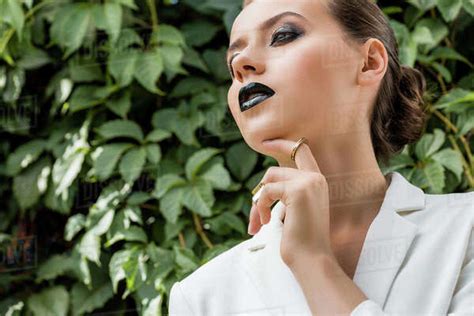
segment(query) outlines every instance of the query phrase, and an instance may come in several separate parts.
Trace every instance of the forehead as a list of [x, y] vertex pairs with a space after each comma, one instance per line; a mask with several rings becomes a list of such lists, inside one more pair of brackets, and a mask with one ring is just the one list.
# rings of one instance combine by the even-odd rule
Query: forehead
[[287, 11], [291, 11], [302, 15], [311, 23], [317, 19], [320, 19], [324, 13], [327, 0], [254, 0], [242, 10], [235, 20], [232, 27], [230, 37], [230, 43], [236, 40], [246, 33], [257, 31], [260, 24], [278, 14]]

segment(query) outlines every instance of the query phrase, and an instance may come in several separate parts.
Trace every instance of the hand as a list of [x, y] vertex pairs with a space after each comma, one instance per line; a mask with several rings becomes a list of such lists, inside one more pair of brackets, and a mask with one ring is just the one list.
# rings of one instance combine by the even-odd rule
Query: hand
[[[298, 149], [295, 158], [296, 168], [284, 167], [270, 167], [265, 174], [261, 181], [265, 183], [257, 204], [253, 203], [250, 213], [250, 224], [251, 232], [258, 231], [261, 225], [268, 223], [270, 219], [271, 207], [276, 200], [280, 200], [284, 204], [283, 217], [284, 222], [280, 250], [282, 260], [291, 268], [298, 260], [315, 257], [320, 254], [328, 255], [334, 257], [330, 244], [329, 203], [328, 185], [325, 177], [321, 173], [318, 165], [308, 145], [303, 142]], [[265, 144], [269, 149], [289, 157], [293, 147], [297, 142], [281, 139], [276, 139]]]

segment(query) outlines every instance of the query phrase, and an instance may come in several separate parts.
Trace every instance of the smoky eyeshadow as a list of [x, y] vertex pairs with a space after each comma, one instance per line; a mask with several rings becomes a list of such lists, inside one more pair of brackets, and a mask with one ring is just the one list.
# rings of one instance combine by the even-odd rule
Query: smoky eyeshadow
[[291, 22], [286, 22], [276, 30], [273, 34], [274, 35], [278, 33], [283, 31], [288, 32], [293, 32], [298, 35], [301, 35], [305, 32], [300, 27], [295, 24]]

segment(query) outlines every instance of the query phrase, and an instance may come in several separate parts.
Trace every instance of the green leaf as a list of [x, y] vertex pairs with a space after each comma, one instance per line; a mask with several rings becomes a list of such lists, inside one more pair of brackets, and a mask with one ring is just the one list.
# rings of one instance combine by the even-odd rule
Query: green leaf
[[85, 219], [86, 219], [84, 215], [79, 213], [74, 215], [70, 217], [69, 218], [66, 224], [65, 228], [64, 237], [66, 241], [71, 241], [78, 232], [85, 227]]
[[41, 67], [53, 61], [46, 52], [33, 46], [26, 49], [23, 53], [19, 60], [18, 59], [17, 65], [21, 68], [30, 70], [31, 69], [36, 69]]
[[105, 104], [106, 107], [113, 112], [123, 118], [126, 118], [129, 111], [130, 111], [131, 105], [131, 97], [130, 90], [126, 90], [125, 92], [120, 95], [122, 96], [109, 98]]
[[437, 6], [443, 17], [445, 21], [449, 22], [455, 19], [459, 13], [460, 10], [462, 6], [462, 0], [438, 0], [437, 2]]
[[415, 63], [417, 57], [418, 51], [418, 44], [414, 38], [410, 37], [409, 39], [400, 46], [400, 54], [399, 56], [401, 64], [411, 67], [413, 67]]
[[102, 81], [103, 79], [103, 74], [99, 64], [93, 63], [89, 60], [85, 58], [79, 56], [71, 59], [68, 64], [70, 77], [75, 82], [81, 82]]
[[163, 60], [161, 55], [159, 51], [153, 51], [140, 54], [137, 58], [135, 67], [134, 76], [141, 85], [149, 91], [153, 93], [164, 94], [161, 90], [156, 87], [156, 82], [159, 78], [163, 70]]
[[191, 21], [186, 23], [181, 26], [182, 31], [186, 40], [186, 44], [193, 46], [201, 46], [207, 43], [213, 39], [221, 28], [221, 27], [208, 21], [204, 20], [198, 20], [196, 21]]
[[115, 211], [114, 209], [111, 209], [107, 211], [97, 223], [96, 225], [89, 230], [89, 232], [93, 232], [96, 236], [100, 236], [106, 233], [109, 229], [112, 223], [114, 217]]
[[158, 199], [162, 198], [164, 194], [168, 192], [171, 188], [182, 186], [186, 184], [186, 181], [177, 175], [175, 174], [167, 174], [157, 178], [157, 179], [155, 183], [155, 188], [153, 192], [153, 195]]
[[429, 9], [433, 8], [436, 4], [437, 0], [408, 0], [409, 4], [410, 3], [419, 9], [423, 11], [429, 10]]
[[209, 49], [205, 51], [202, 56], [204, 60], [209, 68], [211, 72], [218, 80], [222, 81], [226, 81], [230, 79], [230, 75], [226, 61], [226, 54], [225, 49], [223, 46], [220, 50], [211, 50]]
[[22, 210], [28, 209], [37, 203], [41, 195], [46, 191], [47, 185], [47, 178], [49, 177], [51, 170], [51, 162], [49, 157], [45, 157], [34, 164], [20, 174], [14, 177], [13, 182], [13, 193], [19, 205]]
[[99, 180], [104, 180], [108, 179], [111, 175], [118, 161], [124, 152], [133, 146], [133, 144], [127, 143], [115, 143], [113, 144], [107, 144], [99, 147], [93, 152], [91, 156], [93, 160], [93, 166], [96, 174]]
[[147, 235], [143, 229], [137, 226], [130, 226], [129, 228], [119, 231], [115, 232], [115, 233], [105, 244], [106, 247], [109, 247], [115, 243], [121, 240], [138, 242], [147, 243], [148, 241]]
[[178, 106], [178, 109], [168, 108], [160, 110], [154, 113], [152, 119], [152, 123], [154, 127], [174, 132], [181, 142], [187, 145], [192, 145], [198, 147], [200, 147], [199, 143], [194, 134], [196, 129], [202, 126], [205, 122], [205, 118], [202, 112], [197, 110], [197, 108], [189, 105], [184, 102]]
[[455, 50], [451, 48], [447, 47], [436, 47], [432, 52], [429, 57], [430, 61], [442, 59], [455, 60], [460, 61], [472, 67], [472, 63], [465, 57], [463, 56]]
[[140, 142], [143, 141], [144, 136], [142, 131], [139, 125], [133, 121], [125, 120], [113, 120], [105, 123], [98, 128], [96, 132], [106, 139], [110, 139], [120, 137], [127, 137], [135, 139]]
[[199, 178], [207, 180], [211, 184], [213, 188], [220, 190], [224, 190], [228, 189], [231, 184], [231, 180], [230, 175], [227, 169], [223, 165], [221, 157], [215, 157], [209, 161], [203, 169], [199, 174]]
[[258, 155], [255, 151], [251, 150], [245, 142], [240, 142], [233, 145], [226, 151], [225, 155], [226, 159], [226, 163], [234, 176], [241, 181], [245, 180], [250, 174], [255, 167], [258, 159]]
[[458, 128], [458, 133], [456, 133], [456, 137], [459, 137], [460, 135], [464, 135], [470, 131], [474, 129], [474, 108], [469, 110], [464, 114], [466, 115], [460, 115], [458, 116], [456, 121], [456, 125]]
[[431, 44], [435, 41], [434, 40], [429, 29], [425, 26], [421, 26], [417, 25], [412, 35], [415, 42], [419, 44]]
[[[127, 225], [124, 226], [127, 228], [129, 227], [129, 222], [134, 222], [142, 225], [143, 223], [142, 218], [141, 209], [137, 206], [128, 205], [124, 210], [125, 220], [127, 221]], [[131, 203], [133, 196], [137, 194], [142, 193], [146, 195], [146, 199], [142, 200], [144, 202], [150, 198], [150, 196], [144, 192], [135, 192], [135, 193], [131, 195], [129, 199], [126, 202]]]
[[163, 216], [167, 221], [172, 223], [176, 223], [178, 218], [182, 212], [182, 206], [181, 202], [185, 191], [183, 188], [174, 188], [164, 193], [160, 200], [160, 211]]
[[446, 148], [432, 155], [432, 159], [442, 165], [447, 169], [448, 169], [454, 173], [459, 181], [461, 181], [462, 174], [463, 170], [462, 160], [462, 156], [459, 152], [449, 148]]
[[183, 64], [189, 65], [201, 70], [206, 73], [209, 73], [209, 70], [203, 59], [201, 57], [198, 51], [195, 50], [190, 47], [186, 47], [184, 48], [184, 52], [183, 61], [182, 59]]
[[91, 289], [88, 289], [85, 285], [81, 283], [77, 283], [72, 287], [71, 294], [72, 315], [83, 315], [87, 313], [90, 313], [99, 308], [103, 307], [108, 300], [113, 297], [113, 293], [112, 286], [108, 281], [99, 287]]
[[55, 196], [63, 195], [63, 199], [68, 192], [68, 189], [76, 178], [81, 170], [86, 154], [90, 147], [87, 141], [89, 121], [86, 121], [77, 133], [72, 134], [62, 156], [56, 160], [53, 166], [52, 175], [53, 182], [55, 186]]
[[122, 7], [116, 3], [106, 2], [103, 6], [104, 13], [105, 19], [106, 30], [112, 42], [116, 42], [118, 38], [120, 32], [122, 21]]
[[82, 44], [89, 28], [91, 20], [92, 6], [87, 3], [77, 3], [64, 6], [63, 8], [57, 11], [51, 27], [51, 36], [54, 42], [66, 49], [63, 59], [67, 57], [79, 48]]
[[155, 144], [149, 144], [145, 146], [148, 160], [152, 163], [155, 164], [156, 164], [160, 161], [161, 157], [161, 150], [159, 145]]
[[452, 80], [452, 76], [449, 70], [444, 66], [443, 65], [436, 62], [433, 62], [432, 65], [435, 70], [441, 74], [447, 83], [450, 83]]
[[144, 203], [153, 197], [147, 192], [135, 192], [131, 194], [127, 200], [127, 203], [130, 205], [138, 205]]
[[114, 253], [109, 263], [109, 274], [112, 281], [113, 288], [113, 292], [117, 294], [117, 287], [119, 281], [125, 279], [125, 272], [122, 267], [124, 263], [128, 261], [133, 254], [133, 249], [123, 249], [125, 250], [120, 250]]
[[201, 150], [200, 150], [193, 154], [187, 161], [185, 167], [186, 176], [189, 180], [193, 180], [198, 172], [199, 172], [202, 166], [215, 155], [222, 152], [222, 149], [212, 148], [206, 148]]
[[434, 134], [425, 134], [415, 146], [415, 152], [417, 156], [420, 160], [423, 160], [431, 156], [431, 155], [439, 150], [445, 141], [445, 133], [441, 130], [435, 127]]
[[6, 164], [6, 170], [8, 175], [11, 176], [17, 175], [21, 170], [27, 167], [31, 164], [37, 160], [37, 159], [42, 153], [46, 147], [47, 142], [41, 139], [37, 139], [28, 142], [21, 145], [12, 152], [8, 157]]
[[74, 185], [69, 186], [64, 192], [59, 195], [55, 194], [56, 187], [50, 176], [48, 186], [44, 198], [44, 202], [46, 207], [57, 212], [61, 214], [69, 214], [73, 205], [76, 195], [78, 191], [78, 186]]
[[162, 45], [159, 50], [162, 56], [164, 68], [166, 72], [168, 81], [169, 81], [177, 74], [189, 75], [187, 71], [181, 67], [181, 62], [184, 55], [183, 50], [181, 47], [169, 45]]
[[447, 94], [441, 97], [436, 103], [433, 107], [437, 109], [441, 109], [448, 113], [453, 112], [460, 112], [462, 113], [466, 111], [470, 108], [472, 109], [474, 98], [474, 93], [463, 89], [456, 88], [453, 89]]
[[416, 23], [417, 27], [425, 27], [429, 29], [432, 37], [434, 41], [430, 44], [424, 44], [426, 45], [428, 50], [430, 50], [435, 47], [447, 36], [449, 32], [448, 28], [443, 22], [441, 19], [429, 18], [425, 18], [420, 20]]
[[60, 255], [54, 255], [50, 257], [44, 262], [39, 266], [36, 272], [37, 277], [36, 278], [36, 282], [40, 282], [46, 280], [52, 280], [59, 276], [63, 275], [67, 272], [73, 269], [74, 263], [71, 257], [66, 255], [62, 254]]
[[414, 166], [415, 162], [413, 160], [408, 154], [403, 154], [403, 153], [395, 156], [390, 159], [389, 166], [388, 168], [385, 168], [386, 172], [389, 172], [394, 170], [398, 170], [406, 167], [413, 166]]
[[213, 192], [212, 187], [207, 181], [203, 180], [197, 180], [183, 188], [183, 198], [182, 203], [190, 210], [204, 217], [208, 217], [212, 215], [212, 211], [211, 208], [214, 204], [215, 200]]
[[87, 231], [82, 237], [79, 246], [79, 252], [82, 256], [95, 263], [99, 266], [101, 266], [100, 261], [100, 255], [101, 251], [100, 246], [100, 237], [96, 235], [94, 231]]
[[25, 19], [23, 11], [21, 7], [21, 3], [17, 0], [4, 0], [0, 3], [0, 7], [3, 12], [0, 16], [4, 22], [8, 23], [15, 29], [20, 39], [21, 38]]
[[[100, 217], [111, 208], [113, 209], [127, 197], [131, 190], [131, 183], [126, 183], [122, 180], [116, 180], [103, 189], [99, 197], [95, 203], [91, 207], [89, 211], [89, 216], [85, 226], [90, 227], [96, 224]], [[95, 216], [98, 215], [98, 217]], [[94, 219], [94, 221], [91, 220]]]
[[28, 298], [27, 303], [28, 308], [34, 315], [41, 316], [59, 316], [63, 315], [66, 316], [67, 314], [69, 302], [69, 294], [64, 286], [56, 286], [47, 288], [38, 293], [32, 295]]
[[118, 3], [124, 6], [126, 6], [135, 10], [139, 9], [138, 8], [136, 5], [134, 0], [110, 0], [116, 3]]
[[106, 99], [116, 88], [112, 86], [105, 86], [101, 87], [93, 85], [85, 85], [75, 88], [69, 100], [70, 108], [70, 112], [72, 113], [83, 110], [88, 109], [99, 104], [103, 103]]
[[159, 129], [155, 129], [149, 133], [146, 137], [145, 140], [148, 142], [159, 142], [172, 136], [171, 133], [165, 130]]
[[197, 268], [199, 267], [199, 260], [196, 256], [193, 251], [187, 248], [185, 248], [174, 246], [173, 248], [175, 255], [175, 259], [176, 263], [179, 267], [185, 271], [193, 271]]
[[441, 194], [445, 185], [445, 177], [444, 170], [441, 164], [435, 161], [431, 161], [423, 168], [423, 172], [425, 176], [431, 191], [436, 194]]
[[211, 229], [214, 231], [218, 231], [220, 230], [218, 226], [223, 226], [229, 227], [243, 234], [247, 233], [246, 232], [246, 227], [242, 220], [239, 217], [232, 213], [227, 212], [219, 215], [208, 221], [211, 225]]
[[197, 77], [186, 77], [178, 82], [174, 87], [170, 94], [167, 96], [174, 98], [181, 98], [187, 96], [194, 95], [192, 94], [197, 94], [204, 91], [212, 91], [214, 87], [212, 83], [207, 80], [203, 78]]
[[146, 158], [146, 150], [142, 147], [136, 147], [127, 151], [120, 161], [119, 168], [120, 173], [123, 179], [127, 182], [134, 182], [140, 175], [144, 166]]
[[128, 86], [132, 82], [135, 71], [136, 61], [139, 55], [137, 51], [132, 49], [128, 49], [123, 51], [119, 51], [113, 50], [110, 55], [107, 65], [108, 67], [108, 71], [116, 81], [119, 86], [122, 87]]
[[165, 24], [159, 24], [157, 31], [153, 33], [151, 39], [153, 44], [166, 44], [178, 46], [179, 45], [184, 46], [186, 45], [184, 37], [178, 29], [171, 25]]
[[113, 289], [115, 294], [117, 291], [117, 285], [120, 280], [126, 279], [127, 285], [128, 290], [135, 290], [134, 286], [136, 281], [136, 275], [139, 269], [139, 261], [142, 260], [144, 254], [142, 250], [137, 247], [132, 247], [134, 248], [122, 250], [115, 252], [111, 259], [109, 263], [109, 274], [112, 281]]
[[474, 1], [472, 0], [463, 0], [463, 8], [472, 16], [474, 16]]

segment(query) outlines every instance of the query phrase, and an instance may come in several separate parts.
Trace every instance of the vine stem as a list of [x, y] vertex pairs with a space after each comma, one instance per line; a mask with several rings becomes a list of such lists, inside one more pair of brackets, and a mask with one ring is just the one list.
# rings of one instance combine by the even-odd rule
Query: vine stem
[[156, 9], [156, 5], [155, 0], [147, 0], [147, 5], [149, 9], [151, 17], [153, 31], [157, 31], [158, 27], [158, 18]]
[[205, 233], [200, 222], [200, 219], [198, 215], [194, 213], [193, 214], [193, 219], [195, 224], [196, 230], [198, 234], [201, 238], [208, 248], [213, 248], [214, 246]]
[[[471, 174], [470, 169], [466, 161], [463, 156], [462, 162], [464, 166], [464, 171], [469, 182], [471, 188], [474, 187], [474, 180]], [[460, 148], [458, 146], [456, 142], [456, 139], [452, 136], [454, 135], [448, 135], [448, 137], [452, 145], [455, 149], [456, 150], [460, 152]]]
[[[460, 153], [462, 158], [462, 162], [464, 166], [465, 172], [471, 187], [474, 187], [474, 182], [473, 177], [471, 173], [474, 167], [473, 157], [467, 141], [463, 135], [460, 135], [459, 138], [463, 145], [469, 160], [469, 164], [466, 160], [463, 153], [457, 144], [455, 139], [453, 135], [447, 135], [454, 149]], [[430, 107], [430, 112], [440, 119], [445, 125], [455, 133], [458, 133], [458, 128], [444, 115], [439, 111]]]
[[178, 235], [181, 247], [185, 248], [186, 246], [184, 237], [183, 233], [180, 232]]
[[[458, 128], [445, 116], [439, 111], [434, 109], [430, 110], [451, 129], [454, 133], [458, 133]], [[463, 135], [460, 135], [459, 138], [463, 144], [465, 150], [468, 157], [470, 166], [471, 166], [469, 170], [474, 169], [474, 161], [473, 156], [468, 143], [466, 139]]]

